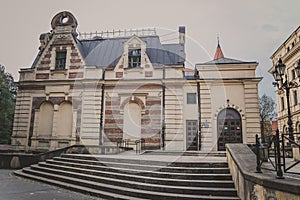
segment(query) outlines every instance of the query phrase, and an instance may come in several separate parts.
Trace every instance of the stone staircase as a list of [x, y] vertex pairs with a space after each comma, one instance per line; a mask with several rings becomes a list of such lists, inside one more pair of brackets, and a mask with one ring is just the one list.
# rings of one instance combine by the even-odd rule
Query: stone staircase
[[68, 189], [77, 191], [106, 199], [204, 199], [232, 200], [239, 199], [226, 162], [177, 162], [169, 163], [164, 161], [135, 159], [129, 158], [120, 158], [109, 156], [103, 156], [99, 157], [90, 155], [76, 154], [65, 154], [17, 171], [14, 171], [16, 175], [44, 182]]

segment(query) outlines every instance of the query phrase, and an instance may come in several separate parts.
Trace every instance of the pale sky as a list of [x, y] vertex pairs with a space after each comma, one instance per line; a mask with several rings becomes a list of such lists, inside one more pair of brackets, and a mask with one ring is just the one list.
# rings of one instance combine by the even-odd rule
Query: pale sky
[[259, 65], [256, 72], [257, 76], [264, 78], [259, 87], [259, 95], [266, 93], [270, 96], [276, 96], [272, 85], [273, 77], [266, 72], [271, 66], [270, 57], [275, 51], [300, 24], [299, 0], [253, 0], [249, 1], [233, 0], [135, 0], [90, 0], [86, 1], [72, 0], [28, 0], [24, 1], [10, 0], [0, 0], [0, 22], [1, 28], [0, 47], [0, 64], [5, 66], [7, 71], [13, 75], [15, 80], [19, 80], [18, 69], [30, 67], [38, 51], [40, 34], [51, 30], [50, 22], [57, 13], [66, 10], [71, 12], [78, 21], [78, 32], [90, 32], [149, 27], [156, 27], [160, 30], [178, 31], [178, 26], [186, 26], [187, 40], [187, 60], [191, 65], [212, 60], [217, 44], [217, 35], [220, 35], [220, 43], [225, 57], [246, 61], [257, 61]]

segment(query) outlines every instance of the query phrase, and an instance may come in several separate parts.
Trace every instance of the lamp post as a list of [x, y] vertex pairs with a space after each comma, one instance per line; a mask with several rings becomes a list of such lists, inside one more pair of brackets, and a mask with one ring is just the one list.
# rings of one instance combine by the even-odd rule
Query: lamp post
[[[279, 58], [278, 63], [275, 67], [275, 71], [273, 73], [274, 78], [276, 82], [274, 83], [280, 91], [285, 91], [287, 101], [288, 119], [288, 123], [287, 121], [288, 127], [289, 140], [294, 141], [293, 129], [292, 125], [293, 123], [291, 118], [290, 103], [290, 98], [289, 100], [290, 93], [290, 89], [299, 87], [300, 85], [294, 81], [289, 81], [288, 78], [287, 74], [285, 73], [286, 65], [282, 62], [281, 58]], [[297, 75], [300, 80], [300, 61], [299, 59], [297, 67], [295, 69]]]

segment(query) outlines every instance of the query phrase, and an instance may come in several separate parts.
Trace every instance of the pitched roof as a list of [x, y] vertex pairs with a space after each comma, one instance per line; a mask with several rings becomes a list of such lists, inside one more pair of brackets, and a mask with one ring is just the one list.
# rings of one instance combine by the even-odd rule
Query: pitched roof
[[221, 58], [214, 60], [209, 61], [201, 64], [205, 65], [209, 65], [224, 64], [236, 64], [251, 63], [257, 63], [255, 62], [248, 62], [234, 59], [230, 58], [229, 58], [223, 57], [225, 58]]
[[203, 63], [199, 64], [202, 65], [210, 65], [227, 64], [236, 64], [255, 63], [257, 62], [247, 62], [235, 59], [230, 58], [226, 58], [223, 53], [221, 47], [219, 43], [219, 40], [218, 43], [217, 48], [215, 53], [214, 58], [213, 60]]
[[[84, 59], [87, 66], [98, 66], [102, 67], [111, 66], [115, 66], [122, 55], [124, 48], [123, 44], [130, 38], [128, 37], [122, 37], [118, 38], [99, 39], [91, 40], [77, 40], [77, 45]], [[139, 38], [144, 41], [147, 45], [146, 49], [146, 53], [153, 64], [175, 65], [176, 64], [185, 62], [185, 56], [184, 49], [183, 45], [179, 44], [161, 44], [158, 36], [144, 36]]]
[[222, 58], [224, 58], [224, 55], [220, 46], [219, 41], [217, 47], [214, 57], [214, 60]]

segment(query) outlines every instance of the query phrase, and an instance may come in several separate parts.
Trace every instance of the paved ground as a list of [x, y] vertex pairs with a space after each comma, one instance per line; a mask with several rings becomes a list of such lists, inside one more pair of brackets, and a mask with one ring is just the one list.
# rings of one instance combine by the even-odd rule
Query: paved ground
[[70, 191], [60, 188], [53, 186], [30, 180], [21, 178], [13, 175], [13, 170], [6, 170], [0, 169], [0, 200], [97, 200], [101, 199], [79, 193]]
[[[297, 162], [290, 158], [286, 158], [285, 163], [286, 161], [286, 168], [293, 166], [293, 167], [287, 170], [287, 173], [284, 173], [283, 174], [284, 177], [289, 177], [294, 179], [299, 180], [299, 185], [300, 183], [300, 163], [299, 163], [294, 166], [293, 165]], [[274, 167], [272, 166], [271, 162], [272, 161], [274, 165], [275, 163], [275, 159], [273, 158], [271, 158], [271, 161], [270, 161], [262, 163], [263, 172], [270, 172], [265, 169], [273, 170], [272, 171], [275, 177], [276, 176], [276, 172]], [[284, 170], [282, 166], [282, 171], [284, 172]]]
[[[70, 191], [50, 185], [35, 181], [18, 177], [13, 174], [13, 170], [8, 170], [0, 169], [0, 200], [90, 200], [99, 200], [100, 198], [93, 197], [79, 193]], [[105, 157], [107, 156], [117, 158], [139, 159], [142, 160], [152, 160], [172, 162], [176, 161], [187, 162], [197, 162], [201, 161], [208, 162], [206, 161], [215, 162], [222, 162], [226, 161], [226, 157], [211, 157], [206, 155], [196, 156], [181, 156], [181, 154], [161, 155], [137, 155], [133, 150], [132, 152], [128, 152], [117, 155], [97, 155], [100, 157]]]
[[[60, 188], [46, 184], [18, 177], [13, 174], [13, 170], [6, 170], [0, 169], [0, 200], [100, 200], [99, 198], [93, 197], [79, 193], [70, 191]], [[172, 162], [176, 161], [185, 162], [222, 162], [226, 161], [226, 157], [214, 157], [203, 154], [196, 156], [181, 156], [180, 154], [160, 155], [136, 155], [135, 152], [127, 152], [122, 154], [116, 155], [99, 155], [95, 157], [106, 157], [106, 156], [123, 159], [124, 158], [146, 160], [152, 160]], [[300, 174], [293, 174], [285, 173], [284, 176], [292, 178], [300, 181]], [[263, 169], [264, 173], [276, 177], [276, 172]], [[291, 171], [300, 173], [300, 164], [299, 164], [291, 170]], [[267, 168], [272, 169], [271, 163], [264, 163], [263, 166]], [[295, 162], [291, 160], [287, 162], [289, 165]]]

